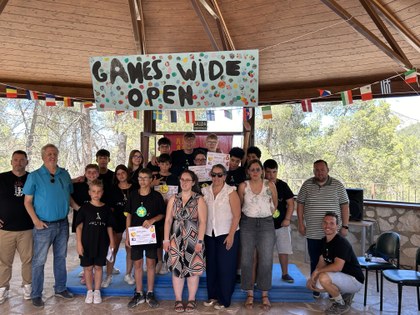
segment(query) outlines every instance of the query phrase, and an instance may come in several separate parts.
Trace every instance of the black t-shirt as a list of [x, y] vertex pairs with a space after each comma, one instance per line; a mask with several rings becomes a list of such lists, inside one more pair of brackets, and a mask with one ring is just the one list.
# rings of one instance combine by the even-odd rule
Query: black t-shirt
[[182, 172], [183, 170], [188, 169], [188, 166], [190, 166], [194, 165], [194, 160], [193, 162], [194, 156], [194, 150], [192, 154], [187, 154], [182, 150], [176, 150], [178, 151], [173, 151], [171, 154], [172, 165], [171, 169], [171, 173], [178, 177]]
[[[152, 189], [148, 195], [144, 196], [139, 194], [138, 190], [132, 191], [130, 193], [126, 208], [126, 211], [131, 214], [131, 226], [142, 226], [145, 220], [148, 220], [160, 214], [165, 215], [166, 207], [164, 200], [161, 194], [157, 192]], [[156, 226], [160, 226], [164, 224], [164, 219], [163, 219], [155, 223]]]
[[157, 173], [161, 170], [160, 169], [158, 165], [154, 165], [150, 162], [149, 161], [146, 167], [147, 168], [153, 172], [151, 173]]
[[104, 189], [104, 193], [102, 198], [100, 199], [107, 204], [109, 203], [109, 192], [113, 184], [114, 174], [114, 172], [108, 169], [106, 173], [104, 174], [100, 174], [98, 178], [98, 179], [102, 180], [103, 185]]
[[238, 188], [239, 185], [246, 180], [246, 175], [245, 168], [241, 166], [242, 167], [239, 167], [235, 170], [229, 170], [227, 173], [226, 179], [226, 183], [231, 186], [234, 186]]
[[134, 188], [137, 189], [140, 187], [139, 184], [138, 178], [140, 170], [143, 168], [141, 167], [140, 167], [135, 170], [136, 171], [131, 171], [128, 178], [128, 182], [131, 183]]
[[82, 235], [82, 243], [84, 250], [84, 257], [94, 258], [99, 257], [106, 257], [110, 241], [107, 232], [107, 228], [114, 225], [110, 207], [106, 205], [96, 207], [89, 202], [82, 205], [77, 216], [76, 226], [83, 222]]
[[0, 174], [0, 219], [4, 222], [2, 229], [8, 231], [23, 231], [32, 229], [33, 225], [32, 221], [24, 206], [24, 200], [23, 187], [26, 181], [28, 173], [20, 177], [14, 175], [12, 171], [8, 171]]
[[[83, 204], [88, 203], [91, 199], [88, 192], [90, 190], [85, 178], [85, 182], [75, 183], [73, 185], [73, 194], [71, 195], [74, 201], [81, 207]], [[76, 230], [76, 223], [77, 219], [78, 211], [73, 210], [72, 231], [73, 232], [77, 231]]]
[[114, 230], [118, 233], [122, 233], [125, 229], [126, 225], [126, 217], [124, 214], [130, 193], [134, 190], [133, 186], [127, 189], [120, 189], [117, 185], [113, 185], [111, 189], [110, 194], [110, 202], [109, 204], [113, 210], [113, 214], [115, 222]]
[[287, 200], [291, 198], [294, 198], [294, 195], [287, 183], [281, 180], [277, 179], [275, 184], [278, 196], [278, 204], [277, 208], [280, 212], [280, 216], [274, 219], [275, 230], [281, 228], [281, 223], [284, 219], [286, 215], [287, 209]]
[[325, 262], [325, 263], [329, 264], [333, 263], [336, 257], [343, 259], [345, 263], [341, 272], [347, 274], [356, 278], [360, 283], [364, 284], [364, 277], [363, 273], [356, 256], [354, 252], [350, 243], [345, 238], [338, 234], [329, 242], [326, 242], [325, 236], [322, 240], [323, 244], [321, 253]]
[[164, 176], [160, 174], [157, 174], [155, 177], [155, 178], [160, 180], [161, 185], [163, 185], [165, 184], [169, 186], [179, 186], [179, 181], [178, 177], [177, 177], [172, 174], [168, 175], [169, 176]]

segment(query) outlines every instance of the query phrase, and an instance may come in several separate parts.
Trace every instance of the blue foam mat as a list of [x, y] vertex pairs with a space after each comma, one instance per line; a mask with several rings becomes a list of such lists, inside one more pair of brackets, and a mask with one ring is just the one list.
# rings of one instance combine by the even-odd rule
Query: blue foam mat
[[[289, 264], [289, 274], [295, 279], [295, 283], [287, 283], [281, 280], [281, 273], [279, 264], [273, 264], [273, 271], [272, 289], [269, 291], [270, 301], [275, 302], [313, 302], [312, 292], [306, 288], [306, 278], [301, 272], [297, 266], [293, 264]], [[123, 280], [125, 273], [125, 249], [121, 248], [117, 254], [115, 267], [120, 269], [121, 273], [113, 276], [112, 282], [108, 288], [101, 288], [102, 296], [132, 296], [134, 291], [135, 285], [129, 285]], [[165, 275], [156, 275], [154, 292], [158, 299], [163, 300], [175, 300], [172, 287], [172, 277], [170, 272]], [[86, 295], [86, 286], [81, 284], [78, 275], [83, 267], [78, 267], [68, 273], [67, 286], [69, 291], [77, 295]], [[200, 278], [199, 287], [196, 296], [196, 300], [207, 300], [206, 275], [205, 272]], [[240, 285], [237, 284], [232, 297], [232, 301], [244, 301], [246, 298], [246, 292], [240, 289]], [[143, 283], [143, 288], [147, 287], [147, 280], [144, 272]], [[187, 292], [185, 283], [184, 295], [184, 299], [187, 300]], [[256, 290], [255, 294], [256, 298], [260, 298], [260, 292]]]

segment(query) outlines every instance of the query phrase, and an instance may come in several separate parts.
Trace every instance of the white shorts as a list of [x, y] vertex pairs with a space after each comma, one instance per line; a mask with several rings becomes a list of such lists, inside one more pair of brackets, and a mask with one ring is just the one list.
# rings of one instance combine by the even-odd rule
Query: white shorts
[[276, 247], [278, 254], [293, 254], [291, 240], [290, 225], [287, 227], [282, 227], [278, 229], [275, 230], [276, 240]]
[[[359, 282], [356, 278], [347, 274], [340, 272], [327, 272], [328, 275], [331, 279], [333, 284], [339, 289], [341, 294], [346, 293], [355, 293], [359, 291], [363, 286], [363, 284]], [[322, 290], [325, 290], [317, 280], [316, 287]]]

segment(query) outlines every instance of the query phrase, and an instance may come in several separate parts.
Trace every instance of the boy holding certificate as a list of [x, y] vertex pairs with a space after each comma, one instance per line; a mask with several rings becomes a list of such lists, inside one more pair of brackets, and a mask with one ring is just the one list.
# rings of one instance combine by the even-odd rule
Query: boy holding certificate
[[[131, 248], [131, 257], [134, 262], [135, 274], [136, 290], [132, 299], [128, 304], [128, 308], [133, 308], [138, 305], [147, 302], [150, 307], [154, 308], [160, 305], [153, 294], [155, 274], [155, 267], [157, 256], [157, 249], [162, 240], [156, 238], [156, 225], [163, 224], [163, 220], [166, 208], [164, 200], [161, 194], [153, 189], [152, 184], [153, 178], [151, 170], [146, 168], [141, 170], [138, 175], [139, 189], [131, 192], [127, 202], [126, 241], [126, 245]], [[143, 259], [144, 251], [146, 255], [147, 275], [147, 293], [144, 295], [142, 282], [143, 274]], [[142, 233], [137, 233], [140, 227]]]

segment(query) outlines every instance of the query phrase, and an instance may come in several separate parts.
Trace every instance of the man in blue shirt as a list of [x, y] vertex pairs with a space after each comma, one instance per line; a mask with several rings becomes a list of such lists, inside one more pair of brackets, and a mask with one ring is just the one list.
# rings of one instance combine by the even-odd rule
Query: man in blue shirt
[[67, 217], [71, 198], [70, 195], [73, 191], [73, 187], [70, 176], [65, 169], [58, 167], [57, 163], [58, 159], [58, 150], [56, 146], [52, 144], [47, 144], [42, 148], [41, 153], [44, 164], [37, 170], [29, 174], [23, 190], [25, 196], [24, 205], [34, 225], [33, 237], [32, 284], [32, 292], [31, 294], [32, 304], [37, 307], [43, 307], [44, 303], [42, 299], [42, 295], [44, 279], [44, 268], [50, 246], [53, 245], [55, 283], [54, 288], [55, 292], [55, 296], [67, 299], [72, 299], [73, 295], [67, 291], [66, 285], [67, 277], [66, 264], [67, 244], [69, 236], [69, 226]]

